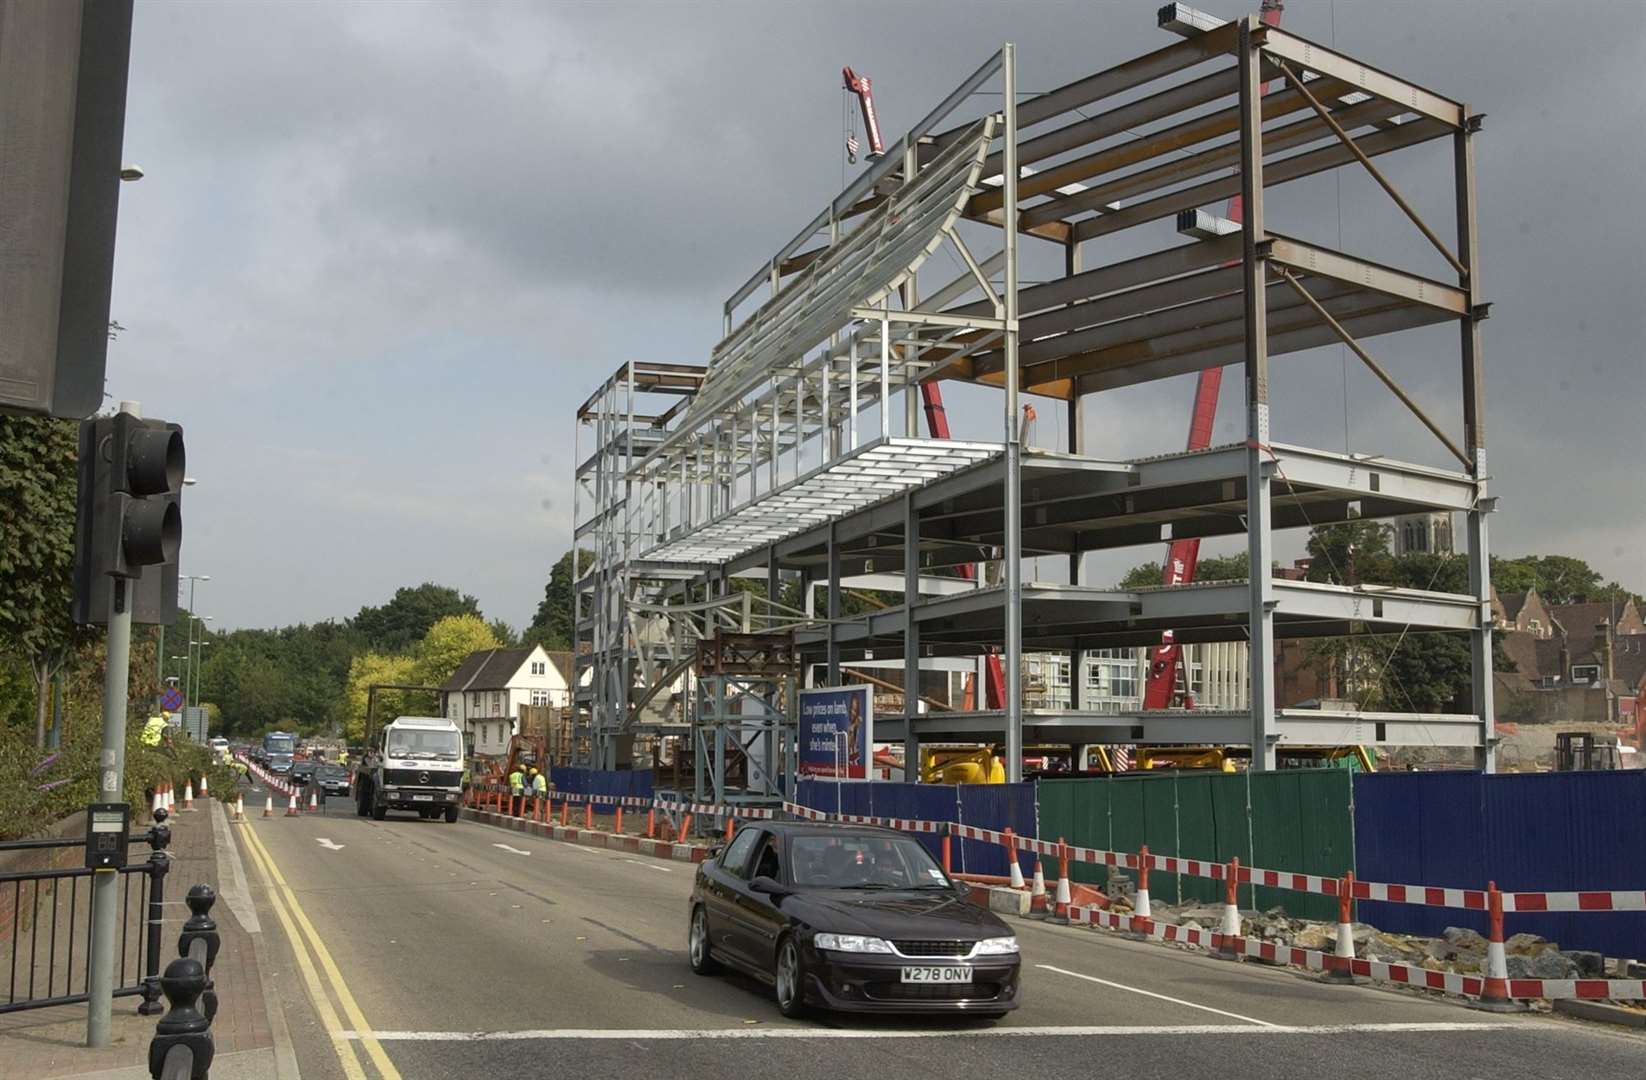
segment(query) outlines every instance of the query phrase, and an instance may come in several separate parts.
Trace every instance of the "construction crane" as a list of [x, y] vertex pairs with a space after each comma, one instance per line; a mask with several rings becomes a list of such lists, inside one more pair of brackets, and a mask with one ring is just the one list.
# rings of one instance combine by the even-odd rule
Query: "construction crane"
[[[1162, 633], [1161, 643], [1150, 650], [1142, 706], [1144, 710], [1160, 710], [1178, 706], [1192, 709], [1195, 703], [1183, 672], [1181, 649], [1170, 629]], [[1199, 372], [1191, 411], [1186, 450], [1202, 450], [1210, 446], [1223, 374], [1223, 368], [1213, 367]], [[1197, 538], [1173, 541], [1169, 546], [1162, 574], [1162, 586], [1178, 586], [1195, 580], [1200, 542]], [[1260, 11], [1262, 21], [1267, 25], [1279, 26], [1284, 0], [1263, 0]], [[1226, 216], [1230, 222], [1239, 223], [1243, 220], [1243, 202], [1238, 193], [1227, 203]], [[1260, 572], [1260, 568], [1252, 567], [1249, 572]], [[1268, 93], [1269, 84], [1264, 84], [1263, 92]]]
[[[860, 106], [869, 147], [868, 160], [874, 160], [884, 155], [885, 149], [872, 96], [872, 87], [870, 77], [857, 75], [850, 66], [842, 68], [844, 88], [856, 96]], [[850, 160], [855, 161], [857, 148], [855, 135], [848, 132], [847, 147]]]

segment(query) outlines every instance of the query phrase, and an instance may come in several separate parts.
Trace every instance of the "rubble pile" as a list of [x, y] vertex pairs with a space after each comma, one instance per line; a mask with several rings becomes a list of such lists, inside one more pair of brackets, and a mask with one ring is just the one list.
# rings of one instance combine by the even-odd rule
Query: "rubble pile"
[[[1378, 962], [1410, 965], [1430, 970], [1461, 974], [1483, 974], [1486, 966], [1487, 940], [1469, 927], [1448, 927], [1439, 938], [1385, 932], [1359, 922], [1350, 925], [1356, 957]], [[1516, 933], [1505, 940], [1506, 967], [1510, 978], [1561, 979], [1588, 978], [1639, 978], [1642, 965], [1618, 960], [1610, 973], [1601, 953], [1583, 950], [1562, 950], [1558, 944], [1531, 933]], [[1247, 936], [1298, 948], [1334, 952], [1339, 925], [1292, 917], [1278, 907], [1262, 912], [1241, 910], [1242, 928]], [[1207, 930], [1218, 930], [1223, 918], [1222, 905], [1196, 901], [1174, 904], [1151, 897], [1152, 914], [1156, 921]], [[1112, 911], [1123, 914], [1134, 911], [1135, 884], [1117, 874], [1109, 887]]]

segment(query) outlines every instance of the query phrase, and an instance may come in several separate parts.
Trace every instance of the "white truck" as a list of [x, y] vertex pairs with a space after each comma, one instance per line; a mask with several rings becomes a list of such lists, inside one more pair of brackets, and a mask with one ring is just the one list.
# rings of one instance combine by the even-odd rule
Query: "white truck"
[[465, 766], [462, 732], [454, 722], [445, 718], [401, 716], [385, 726], [378, 738], [371, 742], [355, 773], [353, 792], [358, 815], [382, 821], [389, 809], [415, 811], [425, 819], [443, 816], [448, 823], [458, 819]]

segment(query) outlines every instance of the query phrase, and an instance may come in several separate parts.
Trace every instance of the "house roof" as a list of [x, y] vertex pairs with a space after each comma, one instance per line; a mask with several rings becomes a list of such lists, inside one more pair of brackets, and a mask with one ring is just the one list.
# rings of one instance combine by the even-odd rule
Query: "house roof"
[[554, 651], [545, 653], [560, 675], [567, 686], [572, 686], [574, 682], [574, 654], [569, 651]]
[[1499, 593], [1499, 599], [1503, 607], [1506, 620], [1512, 623], [1518, 621], [1520, 613], [1530, 595], [1529, 591], [1521, 592]]
[[1552, 616], [1566, 631], [1573, 640], [1594, 636], [1597, 623], [1604, 622], [1611, 626], [1622, 613], [1624, 605], [1607, 602], [1594, 602], [1557, 605], [1550, 605], [1549, 610]]
[[1529, 680], [1534, 680], [1548, 674], [1541, 669], [1539, 644], [1542, 639], [1537, 634], [1527, 631], [1508, 631], [1500, 635], [1504, 653], [1516, 664], [1516, 673]]
[[503, 648], [476, 651], [468, 656], [450, 678], [441, 685], [442, 691], [495, 690], [507, 689], [510, 680], [526, 662], [535, 650], [535, 645], [509, 649]]

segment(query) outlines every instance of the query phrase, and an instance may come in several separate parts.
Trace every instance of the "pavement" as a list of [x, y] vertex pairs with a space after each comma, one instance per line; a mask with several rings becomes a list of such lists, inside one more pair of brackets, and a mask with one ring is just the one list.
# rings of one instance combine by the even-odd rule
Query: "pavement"
[[[283, 1019], [278, 1009], [270, 1009], [260, 961], [265, 947], [247, 887], [234, 879], [235, 845], [223, 807], [214, 801], [198, 801], [195, 810], [172, 815], [171, 870], [166, 874], [162, 940], [162, 964], [176, 956], [177, 937], [190, 913], [182, 899], [192, 884], [211, 883], [221, 895], [213, 910], [222, 942], [213, 974], [220, 1007], [212, 1027], [216, 1051], [213, 1078], [296, 1078], [295, 1068], [277, 1070], [277, 1030]], [[85, 1047], [87, 1006], [72, 1005], [0, 1015], [0, 1077], [60, 1078], [89, 1076], [98, 1080], [148, 1080], [147, 1052], [158, 1018], [136, 1015], [137, 998], [122, 998], [115, 1001], [111, 1046], [97, 1049]], [[146, 857], [146, 846], [133, 849]]]
[[[768, 987], [736, 976], [696, 978], [683, 955], [692, 866], [565, 843], [468, 821], [451, 824], [393, 815], [381, 823], [355, 816], [352, 806], [335, 800], [324, 814], [253, 819], [230, 830], [259, 932], [258, 973], [274, 1003], [271, 1042], [284, 1045], [304, 1080], [392, 1080], [457, 1076], [617, 1078], [621, 1080], [757, 1074], [796, 1080], [871, 1073], [894, 1078], [995, 1070], [1090, 1071], [1197, 1078], [1232, 1075], [1370, 1077], [1602, 1078], [1641, 1075], [1646, 1035], [1561, 1017], [1481, 1013], [1444, 999], [1373, 987], [1326, 985], [1297, 972], [1208, 957], [1083, 929], [1016, 920], [1024, 964], [1024, 1007], [1002, 1021], [857, 1019], [824, 1015], [797, 1022], [779, 1016]], [[212, 1076], [277, 1076], [279, 1044], [252, 1070]]]

